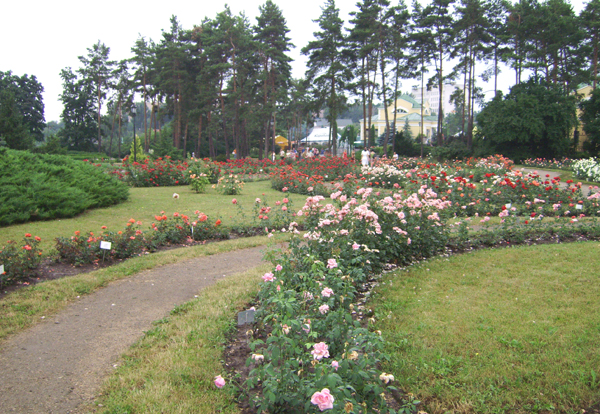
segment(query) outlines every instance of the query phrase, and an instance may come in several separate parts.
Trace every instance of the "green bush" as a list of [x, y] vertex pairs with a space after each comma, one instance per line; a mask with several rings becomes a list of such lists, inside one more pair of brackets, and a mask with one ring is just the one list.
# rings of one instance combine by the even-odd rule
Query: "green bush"
[[128, 188], [93, 165], [73, 160], [67, 156], [38, 154], [22, 151], [2, 149], [0, 153], [0, 226], [33, 221], [72, 217], [91, 208], [106, 207], [128, 200]]
[[10, 240], [5, 246], [0, 249], [0, 264], [4, 265], [4, 272], [0, 274], [0, 287], [15, 283], [21, 280], [34, 275], [41, 261], [41, 252], [38, 246], [41, 240], [38, 236], [32, 237], [32, 234], [26, 233], [22, 243], [18, 243]]
[[32, 149], [32, 152], [37, 153], [66, 155], [68, 150], [60, 145], [60, 139], [56, 135], [52, 135], [48, 137], [48, 138], [45, 144], [39, 146]]
[[459, 140], [454, 140], [447, 143], [446, 145], [433, 147], [431, 149], [431, 156], [441, 161], [448, 160], [462, 160], [468, 158], [472, 156], [472, 152], [465, 143]]

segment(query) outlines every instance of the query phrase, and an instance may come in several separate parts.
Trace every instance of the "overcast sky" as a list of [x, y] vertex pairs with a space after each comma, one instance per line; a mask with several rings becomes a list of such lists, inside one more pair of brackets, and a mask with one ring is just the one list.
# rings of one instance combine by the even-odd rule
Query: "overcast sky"
[[[59, 75], [61, 69], [70, 66], [74, 69], [80, 67], [78, 57], [85, 54], [99, 40], [111, 49], [110, 58], [116, 61], [131, 57], [131, 48], [139, 35], [158, 42], [161, 38], [161, 30], [170, 30], [169, 18], [175, 14], [184, 29], [190, 29], [196, 24], [200, 24], [204, 17], [214, 18], [228, 3], [234, 15], [244, 11], [253, 26], [259, 13], [258, 7], [267, 0], [195, 1], [161, 1], [151, 0], [144, 2], [125, 0], [106, 0], [99, 2], [64, 0], [33, 0], [29, 1], [5, 1], [0, 19], [0, 71], [11, 71], [16, 75], [35, 75], [45, 89], [44, 98], [46, 121], [58, 120], [62, 111], [59, 95], [62, 91], [62, 84]], [[306, 58], [300, 54], [300, 49], [307, 44], [318, 27], [312, 21], [320, 16], [324, 0], [273, 0], [282, 10], [290, 31], [289, 36], [296, 47], [291, 51], [293, 76], [300, 77], [304, 76]], [[349, 12], [356, 10], [356, 0], [337, 0], [336, 5], [340, 10], [340, 17], [347, 22], [349, 18]], [[506, 74], [502, 81], [503, 90], [507, 90], [513, 77]], [[578, 14], [584, 0], [573, 0], [574, 9]], [[404, 81], [403, 90], [407, 91], [412, 81]]]

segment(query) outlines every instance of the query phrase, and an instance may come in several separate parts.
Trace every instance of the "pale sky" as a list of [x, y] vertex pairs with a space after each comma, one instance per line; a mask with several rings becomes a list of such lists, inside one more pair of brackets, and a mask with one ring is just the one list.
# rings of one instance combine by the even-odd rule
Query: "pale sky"
[[[162, 29], [170, 30], [169, 18], [175, 14], [184, 29], [190, 29], [206, 17], [214, 18], [228, 3], [233, 14], [244, 12], [253, 26], [259, 13], [258, 8], [267, 0], [193, 1], [155, 1], [106, 0], [97, 2], [66, 0], [33, 0], [29, 1], [5, 1], [0, 21], [0, 71], [11, 71], [16, 75], [35, 75], [44, 87], [45, 121], [58, 120], [62, 111], [62, 105], [59, 99], [62, 89], [60, 70], [70, 65], [74, 70], [80, 66], [78, 56], [84, 55], [99, 40], [111, 49], [110, 59], [116, 61], [131, 57], [131, 49], [140, 34], [159, 43]], [[293, 76], [298, 78], [304, 76], [306, 59], [299, 51], [312, 39], [312, 35], [319, 27], [311, 21], [320, 16], [325, 0], [272, 0], [280, 7], [290, 30], [289, 36], [296, 47], [291, 51]], [[346, 23], [349, 19], [349, 12], [356, 10], [356, 0], [337, 0], [336, 5], [340, 10], [340, 16]], [[501, 82], [506, 91], [512, 84], [512, 72], [505, 70], [506, 79]], [[574, 9], [578, 13], [582, 8], [583, 0], [573, 0]], [[404, 81], [403, 90], [407, 91], [413, 81]]]

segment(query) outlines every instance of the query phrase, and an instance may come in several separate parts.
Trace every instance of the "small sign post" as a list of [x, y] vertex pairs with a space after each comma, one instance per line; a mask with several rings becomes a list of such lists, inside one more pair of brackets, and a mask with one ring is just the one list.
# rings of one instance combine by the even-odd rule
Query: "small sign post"
[[103, 253], [103, 262], [104, 262], [106, 250], [110, 250], [111, 248], [111, 242], [104, 241], [100, 241], [100, 249], [104, 250]]
[[238, 326], [242, 326], [242, 325], [254, 323], [254, 315], [255, 311], [253, 310], [246, 310], [248, 311], [243, 311], [238, 313]]

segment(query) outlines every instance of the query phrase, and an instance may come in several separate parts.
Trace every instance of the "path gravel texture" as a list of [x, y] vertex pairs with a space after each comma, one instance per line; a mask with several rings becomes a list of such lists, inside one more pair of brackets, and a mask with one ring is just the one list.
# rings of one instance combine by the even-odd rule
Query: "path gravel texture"
[[167, 316], [174, 307], [192, 299], [198, 291], [220, 279], [261, 265], [265, 246], [199, 258], [142, 272], [129, 278], [117, 281], [94, 293], [83, 297], [55, 316], [46, 318], [38, 325], [10, 338], [0, 345], [0, 413], [50, 413], [54, 414], [74, 413], [81, 403], [92, 400], [103, 380], [114, 367], [122, 353], [152, 327], [152, 322]]

